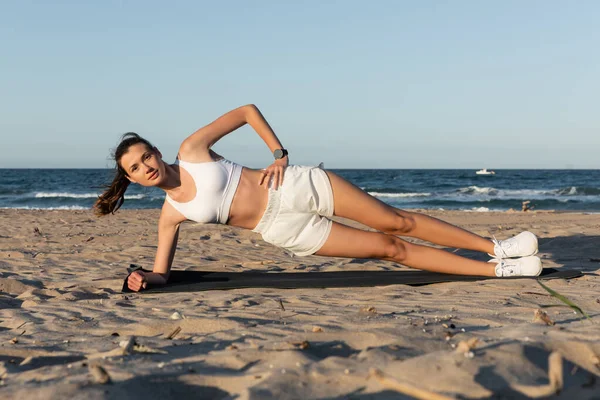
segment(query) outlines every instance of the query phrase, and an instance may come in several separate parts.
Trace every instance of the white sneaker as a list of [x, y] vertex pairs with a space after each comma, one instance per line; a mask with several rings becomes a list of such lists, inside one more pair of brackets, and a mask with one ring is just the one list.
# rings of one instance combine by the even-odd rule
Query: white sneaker
[[539, 276], [542, 271], [542, 264], [540, 258], [536, 256], [528, 256], [515, 259], [493, 259], [488, 262], [498, 263], [495, 268], [495, 273], [497, 277], [527, 276]]
[[500, 259], [531, 256], [537, 254], [538, 250], [538, 241], [536, 236], [532, 233], [528, 231], [525, 231], [511, 238], [505, 240], [499, 241], [494, 238], [491, 240], [495, 243], [494, 250], [494, 255], [490, 254], [490, 256]]

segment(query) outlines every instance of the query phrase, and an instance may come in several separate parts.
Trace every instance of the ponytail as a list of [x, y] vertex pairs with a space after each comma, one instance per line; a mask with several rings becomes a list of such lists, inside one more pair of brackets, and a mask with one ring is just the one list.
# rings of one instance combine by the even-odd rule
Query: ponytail
[[106, 186], [106, 190], [98, 198], [93, 207], [96, 215], [101, 216], [115, 213], [122, 205], [125, 199], [125, 192], [131, 182], [130, 182], [124, 169], [120, 166], [120, 161], [123, 155], [126, 154], [130, 146], [140, 143], [146, 145], [148, 149], [154, 149], [151, 143], [137, 134], [132, 132], [128, 132], [122, 136], [120, 143], [114, 151], [112, 157], [116, 163], [115, 172], [115, 176], [111, 184]]
[[93, 207], [96, 215], [101, 216], [115, 213], [120, 208], [124, 201], [125, 192], [127, 189], [130, 183], [125, 174], [120, 167], [118, 167], [114, 178], [112, 182], [98, 198]]

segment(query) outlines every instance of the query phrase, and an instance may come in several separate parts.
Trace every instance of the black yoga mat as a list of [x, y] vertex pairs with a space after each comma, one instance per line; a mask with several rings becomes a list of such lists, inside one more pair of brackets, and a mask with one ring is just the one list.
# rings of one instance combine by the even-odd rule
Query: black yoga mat
[[[172, 292], [190, 292], [210, 290], [220, 290], [246, 288], [273, 288], [284, 289], [307, 288], [352, 287], [381, 286], [396, 284], [403, 284], [415, 286], [444, 282], [475, 281], [493, 279], [532, 279], [532, 277], [517, 277], [503, 278], [443, 274], [417, 270], [411, 271], [356, 271], [292, 273], [234, 272], [189, 271], [175, 271], [171, 272], [168, 283], [164, 285], [153, 285], [142, 291], [155, 293]], [[533, 277], [544, 280], [561, 278], [566, 279], [576, 278], [582, 276], [582, 272], [575, 270], [561, 270], [546, 268], [539, 277]], [[127, 288], [127, 277], [123, 284], [122, 292], [132, 292]], [[144, 270], [132, 264], [128, 271]]]

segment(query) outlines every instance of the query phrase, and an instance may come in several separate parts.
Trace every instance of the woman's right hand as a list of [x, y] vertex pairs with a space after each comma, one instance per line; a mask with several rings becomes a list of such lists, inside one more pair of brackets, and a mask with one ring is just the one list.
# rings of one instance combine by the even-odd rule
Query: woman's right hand
[[147, 280], [145, 275], [144, 272], [140, 271], [135, 271], [129, 275], [127, 283], [128, 283], [128, 288], [133, 291], [136, 292], [140, 291], [143, 287], [144, 290], [147, 286]]

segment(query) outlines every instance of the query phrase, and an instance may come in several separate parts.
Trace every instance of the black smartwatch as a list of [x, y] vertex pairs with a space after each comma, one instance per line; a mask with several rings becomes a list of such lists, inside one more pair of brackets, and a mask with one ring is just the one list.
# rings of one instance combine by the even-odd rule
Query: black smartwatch
[[288, 155], [288, 151], [285, 149], [275, 149], [273, 153], [273, 155], [276, 160], [281, 159]]

